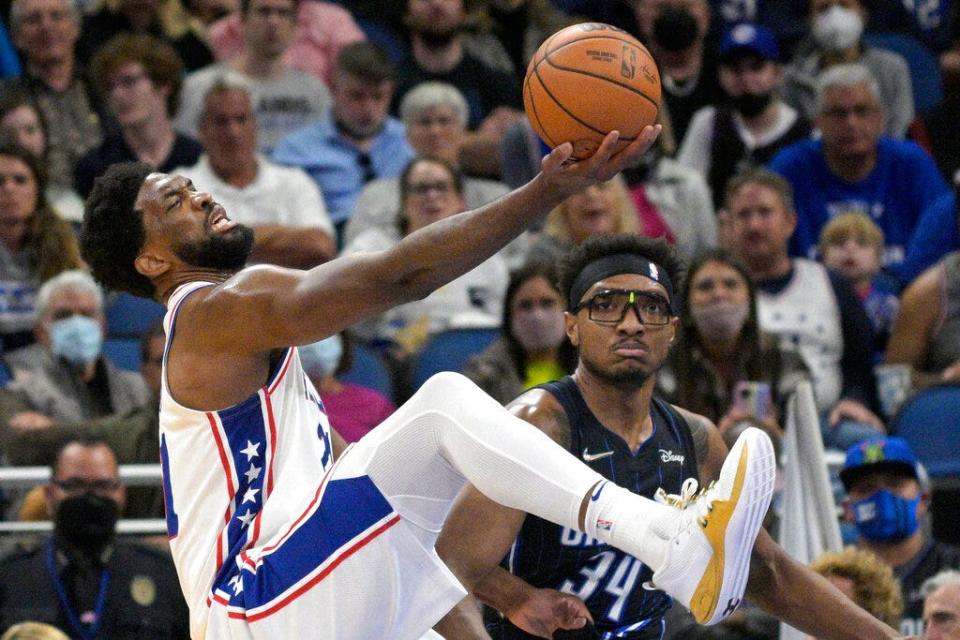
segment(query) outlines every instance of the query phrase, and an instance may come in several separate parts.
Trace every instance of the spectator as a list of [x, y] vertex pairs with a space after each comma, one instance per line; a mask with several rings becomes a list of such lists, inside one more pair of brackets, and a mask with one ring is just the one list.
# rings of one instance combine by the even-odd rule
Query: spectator
[[[502, 258], [496, 254], [475, 268], [420, 300], [392, 309], [379, 318], [354, 326], [355, 334], [362, 339], [389, 342], [391, 356], [400, 363], [420, 349], [430, 334], [452, 327], [481, 326], [488, 327], [497, 326], [501, 315], [504, 292], [508, 279], [508, 270]], [[447, 218], [464, 210], [462, 178], [454, 166], [439, 159], [418, 158], [409, 163], [400, 178], [401, 215], [399, 230], [372, 228], [360, 235], [344, 249], [344, 253], [382, 250], [394, 245], [404, 236], [439, 220]]]
[[852, 547], [848, 547], [838, 552], [827, 552], [818, 557], [811, 565], [811, 569], [828, 579], [837, 588], [859, 606], [884, 623], [895, 629], [900, 626], [903, 609], [903, 599], [898, 582], [889, 566], [871, 552]]
[[[349, 44], [366, 39], [347, 9], [330, 2], [310, 0], [298, 2], [296, 24], [291, 43], [283, 55], [283, 62], [291, 68], [307, 72], [332, 87], [335, 77], [335, 62], [342, 48]], [[217, 61], [231, 60], [243, 50], [243, 9], [240, 14], [234, 13], [211, 24], [209, 28], [210, 39]]]
[[239, 0], [188, 0], [185, 4], [187, 10], [199, 20], [206, 27], [217, 21], [241, 10]]
[[[35, 102], [25, 93], [18, 91], [9, 91], [0, 98], [0, 138], [4, 138], [16, 143], [30, 151], [46, 165], [48, 161], [48, 136], [46, 122], [42, 112]], [[48, 182], [44, 195], [51, 208], [67, 221], [78, 222], [82, 219], [83, 202], [70, 183], [64, 184]]]
[[556, 271], [552, 263], [529, 262], [511, 274], [505, 293], [500, 337], [482, 353], [470, 358], [463, 373], [498, 402], [505, 405], [528, 389], [573, 373], [577, 360], [576, 350], [567, 338], [564, 321], [564, 302], [558, 288]]
[[11, 626], [0, 638], [0, 640], [69, 640], [69, 637], [54, 626], [35, 622], [23, 622]]
[[[53, 463], [57, 452], [70, 441], [86, 439], [102, 440], [112, 449], [119, 464], [155, 464], [160, 445], [158, 420], [165, 335], [161, 322], [152, 327], [140, 340], [140, 372], [149, 394], [149, 401], [142, 405], [98, 419], [48, 423], [38, 422], [32, 430], [13, 430], [3, 448], [8, 461], [12, 465], [49, 465]], [[126, 518], [162, 518], [164, 514], [163, 496], [160, 486], [131, 487], [127, 489], [127, 501], [122, 515]]]
[[754, 169], [734, 178], [728, 187], [726, 200], [729, 217], [729, 239], [732, 249], [744, 264], [758, 291], [760, 329], [778, 336], [781, 349], [798, 351], [810, 372], [818, 409], [823, 417], [822, 436], [826, 446], [843, 448], [884, 430], [883, 422], [871, 411], [876, 403], [871, 361], [871, 325], [850, 283], [843, 277], [810, 260], [790, 257], [787, 250], [789, 239], [797, 224], [790, 187], [784, 179], [766, 170]]
[[169, 171], [175, 167], [195, 164], [203, 149], [197, 141], [177, 133], [172, 127], [171, 118], [177, 109], [182, 83], [182, 65], [177, 54], [170, 46], [151, 36], [121, 34], [100, 49], [93, 61], [93, 77], [98, 89], [120, 126], [120, 132], [108, 135], [100, 146], [91, 150], [77, 162], [74, 174], [74, 187], [84, 199], [93, 188], [94, 180], [112, 164], [125, 161], [139, 160], [154, 166], [160, 171]]
[[947, 569], [926, 580], [920, 588], [924, 598], [923, 612], [924, 638], [928, 640], [960, 640], [960, 572]]
[[911, 284], [903, 293], [900, 311], [896, 317], [887, 347], [885, 361], [889, 364], [906, 364], [912, 366], [914, 387], [923, 387], [939, 383], [960, 384], [960, 251], [950, 253]]
[[15, 379], [0, 392], [0, 431], [9, 437], [15, 432], [48, 427], [57, 422], [69, 422], [125, 413], [148, 402], [148, 392], [139, 374], [119, 370], [101, 355], [105, 327], [102, 292], [87, 272], [75, 270], [62, 273], [44, 284], [37, 295], [36, 344], [3, 355]]
[[81, 263], [77, 242], [68, 224], [61, 220], [46, 201], [45, 175], [40, 162], [30, 151], [14, 144], [0, 144], [0, 258], [0, 280], [2, 284], [0, 295], [0, 340], [6, 352], [33, 342], [34, 301], [40, 285], [62, 271], [78, 268]]
[[22, 67], [18, 56], [4, 22], [0, 22], [0, 79], [18, 76], [22, 73]]
[[[404, 124], [408, 143], [418, 156], [436, 157], [458, 166], [466, 132], [468, 109], [465, 98], [453, 85], [436, 82], [425, 82], [412, 89], [401, 101], [400, 116]], [[376, 179], [364, 186], [346, 228], [344, 242], [349, 243], [361, 233], [372, 227], [388, 228], [396, 225], [398, 215], [399, 179], [394, 177]], [[496, 181], [464, 176], [464, 198], [466, 207], [472, 209], [492, 201], [507, 193], [506, 186]]]
[[[677, 341], [665, 366], [657, 375], [658, 388], [673, 403], [705, 416], [715, 423], [726, 439], [734, 427], [746, 420], [760, 425], [777, 441], [782, 435], [782, 419], [785, 415], [787, 399], [799, 381], [807, 377], [807, 370], [800, 356], [792, 350], [781, 350], [775, 337], [760, 330], [757, 306], [757, 292], [746, 269], [726, 250], [716, 249], [701, 254], [691, 264], [684, 282], [681, 299], [685, 300], [688, 312], [682, 315]], [[738, 394], [750, 382], [762, 386], [763, 392], [754, 397], [759, 403], [744, 402], [746, 398]]]
[[10, 556], [0, 563], [0, 629], [5, 630], [14, 623], [30, 620], [51, 624], [75, 637], [144, 637], [179, 639], [188, 637], [188, 610], [180, 590], [173, 564], [168, 555], [154, 548], [117, 539], [116, 522], [125, 502], [125, 488], [120, 484], [116, 459], [107, 444], [94, 441], [72, 441], [60, 451], [52, 468], [51, 479], [45, 490], [48, 514], [54, 522], [53, 534], [34, 550]]
[[873, 363], [881, 361], [899, 304], [896, 281], [880, 272], [884, 242], [883, 233], [868, 216], [861, 213], [843, 213], [832, 219], [823, 229], [820, 236], [819, 250], [825, 266], [847, 277], [861, 302], [873, 327]]
[[332, 88], [333, 104], [322, 120], [288, 135], [280, 141], [274, 151], [274, 160], [281, 164], [300, 167], [308, 173], [318, 185], [325, 199], [331, 219], [340, 234], [354, 208], [363, 186], [374, 179], [398, 176], [414, 155], [405, 138], [402, 124], [386, 114], [396, 85], [394, 71], [383, 50], [371, 43], [357, 42], [346, 46], [338, 53]]
[[356, 442], [393, 413], [396, 409], [395, 405], [378, 391], [338, 379], [339, 375], [349, 370], [353, 357], [352, 340], [346, 332], [329, 337], [319, 342], [299, 347], [298, 351], [302, 365], [319, 393], [331, 425], [347, 443]]
[[23, 56], [24, 74], [0, 84], [0, 94], [15, 89], [23, 90], [38, 104], [48, 127], [48, 174], [52, 183], [72, 185], [74, 165], [83, 154], [100, 143], [102, 137], [101, 114], [97, 112], [89, 85], [83, 76], [83, 67], [77, 61], [74, 49], [80, 34], [80, 12], [73, 0], [14, 0], [11, 6], [10, 25], [14, 43]]
[[779, 98], [778, 91], [783, 79], [777, 42], [773, 33], [764, 27], [750, 24], [739, 24], [724, 34], [720, 51], [719, 82], [729, 98], [726, 104], [705, 106], [694, 114], [678, 155], [679, 162], [699, 171], [707, 180], [712, 192], [715, 206], [722, 206], [725, 185], [732, 176], [754, 166], [766, 164], [784, 146], [808, 137], [810, 130], [810, 123]]
[[278, 166], [256, 152], [257, 126], [248, 83], [241, 77], [227, 70], [209, 89], [203, 99], [200, 129], [200, 139], [206, 151], [195, 165], [173, 170], [188, 177], [224, 207], [236, 221], [255, 228], [255, 244], [249, 260], [297, 268], [310, 268], [335, 256], [335, 235], [321, 194], [314, 182], [299, 168]]
[[399, 102], [408, 91], [420, 83], [428, 80], [445, 82], [454, 85], [466, 98], [469, 112], [468, 127], [494, 136], [498, 142], [506, 130], [519, 116], [522, 102], [519, 77], [486, 65], [466, 50], [464, 40], [465, 13], [464, 0], [447, 0], [440, 2], [429, 0], [406, 0], [404, 23], [408, 30], [411, 46], [410, 54], [398, 67], [397, 91], [394, 102], [394, 110], [398, 108]]
[[281, 137], [320, 118], [324, 110], [329, 107], [330, 97], [328, 88], [320, 79], [285, 62], [284, 55], [290, 48], [296, 24], [296, 15], [299, 0], [244, 0], [242, 4], [241, 21], [243, 46], [233, 58], [209, 66], [188, 75], [184, 83], [180, 107], [174, 123], [178, 131], [196, 138], [204, 97], [211, 85], [228, 69], [243, 76], [250, 83], [257, 124], [258, 147], [261, 153], [269, 154]]
[[[911, 262], [907, 250], [915, 233], [921, 233], [919, 226], [924, 210], [938, 198], [947, 193], [948, 189], [931, 158], [912, 142], [897, 141], [881, 135], [883, 120], [881, 94], [869, 71], [863, 65], [843, 65], [832, 66], [817, 79], [818, 102], [816, 122], [823, 139], [799, 142], [784, 149], [771, 161], [770, 168], [785, 177], [791, 184], [796, 197], [797, 228], [790, 245], [791, 255], [813, 257], [820, 231], [829, 219], [845, 212], [859, 212], [870, 216], [884, 233], [886, 240], [883, 264], [905, 280], [904, 262]], [[933, 261], [951, 249], [945, 246]]]
[[683, 140], [694, 113], [702, 107], [719, 104], [723, 97], [719, 83], [715, 56], [708, 52], [706, 42], [711, 16], [709, 0], [634, 0], [635, 13], [641, 39], [646, 43], [659, 67], [664, 101], [671, 118], [674, 134], [677, 140]]
[[206, 35], [202, 23], [187, 12], [179, 0], [153, 0], [146, 2], [135, 0], [94, 0], [90, 10], [83, 20], [83, 26], [78, 46], [78, 56], [82, 64], [91, 64], [100, 48], [121, 34], [140, 34], [153, 36], [167, 44], [176, 51], [188, 72], [213, 63], [213, 55], [206, 43]]
[[904, 599], [904, 611], [900, 629], [902, 635], [922, 635], [923, 597], [920, 587], [930, 577], [947, 568], [960, 569], [960, 549], [930, 539], [920, 522], [929, 508], [930, 494], [926, 475], [907, 443], [900, 438], [888, 437], [865, 441], [848, 449], [840, 477], [847, 494], [843, 505], [846, 520], [855, 525], [860, 536], [859, 546], [877, 555], [883, 562], [891, 567], [899, 581]]
[[834, 65], [860, 64], [866, 68], [875, 79], [875, 95], [879, 103], [885, 106], [885, 112], [878, 123], [888, 136], [902, 139], [914, 116], [913, 96], [909, 69], [904, 59], [894, 52], [865, 45], [861, 39], [866, 13], [862, 0], [809, 0], [809, 17], [814, 46], [812, 51], [798, 54], [785, 70], [783, 99], [797, 109], [807, 120], [813, 120], [824, 113], [821, 101], [819, 75]]

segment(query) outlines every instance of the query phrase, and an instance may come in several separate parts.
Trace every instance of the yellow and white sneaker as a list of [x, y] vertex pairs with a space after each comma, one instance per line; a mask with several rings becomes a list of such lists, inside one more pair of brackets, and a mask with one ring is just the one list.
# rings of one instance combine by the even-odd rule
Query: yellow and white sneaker
[[680, 495], [667, 495], [660, 489], [657, 500], [678, 508], [678, 518], [668, 542], [663, 565], [652, 575], [652, 586], [669, 594], [689, 609], [699, 624], [716, 624], [736, 610], [742, 600], [749, 572], [750, 555], [772, 497], [775, 473], [775, 456], [772, 444], [766, 433], [756, 428], [748, 428], [739, 437], [725, 461], [718, 480], [697, 495], [697, 480], [690, 478], [685, 481]]

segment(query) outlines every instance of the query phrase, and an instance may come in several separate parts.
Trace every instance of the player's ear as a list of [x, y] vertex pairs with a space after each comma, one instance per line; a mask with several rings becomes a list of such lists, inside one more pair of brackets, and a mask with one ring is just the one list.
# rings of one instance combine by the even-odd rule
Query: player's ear
[[579, 328], [576, 319], [576, 315], [565, 311], [564, 313], [565, 331], [568, 338], [575, 347], [579, 347]]
[[141, 274], [151, 279], [155, 278], [168, 271], [171, 265], [169, 261], [160, 255], [149, 250], [145, 250], [135, 258], [134, 264], [137, 271]]

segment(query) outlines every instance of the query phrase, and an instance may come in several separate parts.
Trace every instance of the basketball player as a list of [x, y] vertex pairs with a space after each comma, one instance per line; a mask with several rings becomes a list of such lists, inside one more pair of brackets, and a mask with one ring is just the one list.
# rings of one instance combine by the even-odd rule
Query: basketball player
[[[667, 356], [679, 322], [677, 294], [680, 267], [666, 243], [627, 234], [592, 238], [570, 253], [562, 268], [560, 287], [568, 305], [565, 330], [580, 355], [575, 374], [524, 393], [507, 407], [607, 478], [641, 495], [654, 498], [661, 490], [677, 495], [659, 498], [686, 503], [698, 485], [717, 479], [727, 449], [715, 426], [704, 417], [671, 405], [653, 395], [655, 375]], [[660, 585], [646, 562], [583, 532], [495, 504], [476, 489], [468, 488], [449, 518], [438, 543], [440, 554], [481, 600], [509, 616], [492, 623], [489, 635], [481, 630], [476, 609], [466, 602], [438, 628], [450, 637], [504, 640], [551, 637], [555, 629], [584, 627], [570, 638], [660, 639], [664, 631], [664, 614], [671, 605], [670, 595], [649, 587]], [[768, 612], [820, 638], [893, 638], [898, 634], [853, 604], [825, 580], [788, 557], [762, 530], [755, 545], [746, 594]], [[721, 601], [720, 607], [736, 608], [739, 599]], [[505, 567], [486, 573], [505, 556]], [[573, 595], [584, 602], [572, 601], [552, 589]], [[696, 606], [690, 610], [702, 622]]]
[[[103, 285], [162, 300], [168, 306], [160, 414], [160, 448], [171, 550], [191, 613], [191, 634], [198, 638], [297, 638], [406, 640], [421, 637], [466, 593], [434, 551], [437, 534], [466, 478], [494, 500], [602, 538], [656, 568], [653, 581], [682, 601], [703, 608], [713, 622], [725, 616], [724, 603], [745, 579], [749, 550], [770, 497], [773, 456], [769, 439], [750, 433], [735, 447], [718, 485], [685, 511], [641, 498], [606, 481], [455, 373], [438, 375], [369, 436], [333, 460], [340, 443], [330, 431], [323, 406], [300, 366], [295, 345], [316, 341], [400, 303], [419, 298], [479, 264], [572, 193], [610, 177], [640, 157], [659, 132], [649, 127], [623, 151], [612, 154], [618, 135], [611, 132], [592, 158], [572, 162], [570, 144], [561, 145], [544, 159], [542, 173], [530, 183], [485, 208], [451, 217], [410, 235], [391, 250], [339, 258], [305, 272], [269, 266], [242, 268], [252, 244], [252, 231], [228, 219], [225, 210], [183, 177], [154, 173], [144, 164], [114, 165], [99, 182], [87, 202], [81, 243], [84, 257]], [[696, 517], [712, 507], [716, 513], [707, 520]]]

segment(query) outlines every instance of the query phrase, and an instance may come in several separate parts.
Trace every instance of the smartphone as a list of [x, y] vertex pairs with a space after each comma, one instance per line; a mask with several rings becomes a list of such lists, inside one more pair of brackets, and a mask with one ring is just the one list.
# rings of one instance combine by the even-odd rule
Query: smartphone
[[771, 389], [769, 383], [753, 381], [740, 381], [735, 385], [733, 401], [734, 407], [743, 411], [761, 421], [765, 420], [769, 417], [771, 406]]

